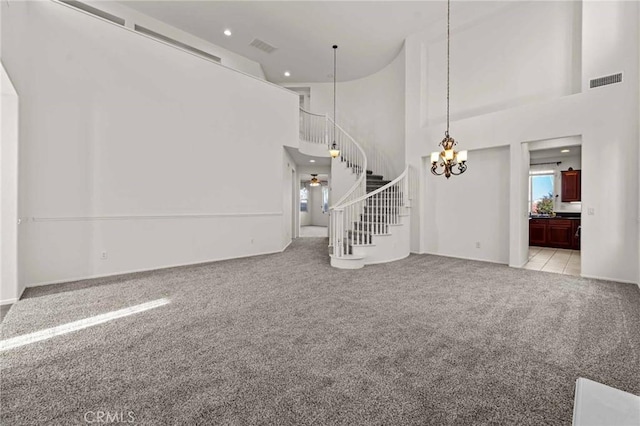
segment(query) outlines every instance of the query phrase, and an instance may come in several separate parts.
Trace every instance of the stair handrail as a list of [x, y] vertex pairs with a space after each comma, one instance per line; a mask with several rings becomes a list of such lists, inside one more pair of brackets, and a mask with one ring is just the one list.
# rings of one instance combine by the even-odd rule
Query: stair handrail
[[372, 154], [374, 171], [385, 176], [391, 176], [391, 165], [375, 146], [362, 146], [330, 117], [326, 114], [315, 114], [300, 108], [301, 118], [300, 137], [307, 142], [330, 145], [334, 140], [340, 150], [340, 158], [357, 176], [355, 182], [338, 201], [330, 206], [329, 244], [332, 249], [332, 255], [339, 258], [349, 254], [351, 245], [372, 245], [371, 236], [389, 233], [389, 226], [399, 224], [401, 211], [408, 206], [410, 184], [409, 179], [409, 166], [403, 172], [390, 182], [367, 194], [367, 180], [368, 156]]
[[[407, 165], [402, 173], [396, 178], [390, 182], [381, 187], [358, 198], [346, 203], [345, 203], [339, 207], [343, 208], [347, 207], [358, 202], [366, 200], [368, 198], [373, 198], [375, 195], [385, 191], [398, 183], [406, 177], [407, 177], [409, 170], [409, 166]], [[403, 195], [404, 198], [408, 193], [408, 188]], [[406, 180], [407, 185], [409, 180]]]
[[324, 114], [313, 113], [313, 112], [303, 109], [305, 108], [299, 107], [300, 110], [306, 114], [314, 116], [322, 117], [326, 117], [327, 115], [326, 113]]
[[310, 112], [300, 107], [300, 138], [307, 142], [319, 144], [326, 144], [328, 147], [329, 140], [328, 135], [329, 123], [327, 114], [318, 114]]
[[327, 116], [328, 122], [333, 125], [351, 142], [352, 146], [347, 146], [336, 138], [336, 142], [341, 151], [340, 156], [344, 158], [347, 162], [351, 163], [358, 174], [356, 181], [337, 202], [333, 203], [329, 210], [339, 208], [342, 204], [348, 202], [350, 198], [354, 198], [366, 194], [366, 183], [367, 157], [366, 153], [362, 147], [342, 128], [334, 122], [332, 118]]
[[366, 246], [373, 244], [372, 237], [376, 235], [384, 235], [389, 234], [391, 225], [401, 224], [401, 216], [406, 214], [409, 206], [409, 197], [411, 197], [410, 167], [407, 165], [405, 169], [397, 178], [375, 190], [343, 203], [339, 207], [334, 209], [330, 229], [330, 238], [332, 242], [333, 256], [337, 258], [341, 258], [349, 254], [350, 247], [359, 245]]

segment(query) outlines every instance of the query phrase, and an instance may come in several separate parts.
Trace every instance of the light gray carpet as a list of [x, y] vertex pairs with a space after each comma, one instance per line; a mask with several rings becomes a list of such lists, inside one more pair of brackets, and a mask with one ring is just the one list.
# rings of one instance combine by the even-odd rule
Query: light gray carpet
[[307, 226], [300, 226], [300, 237], [306, 238], [307, 237], [328, 237], [328, 226], [319, 226], [309, 225]]
[[493, 264], [417, 254], [391, 264], [370, 266], [358, 271], [333, 270], [328, 264], [326, 239], [298, 239], [284, 253], [120, 277], [30, 289], [23, 300], [15, 304], [1, 325], [3, 339], [167, 296], [172, 304], [1, 354], [1, 424], [82, 424], [85, 411], [133, 411], [137, 424], [449, 424], [571, 424], [574, 384], [580, 376], [640, 395], [640, 290], [635, 286], [511, 268]]

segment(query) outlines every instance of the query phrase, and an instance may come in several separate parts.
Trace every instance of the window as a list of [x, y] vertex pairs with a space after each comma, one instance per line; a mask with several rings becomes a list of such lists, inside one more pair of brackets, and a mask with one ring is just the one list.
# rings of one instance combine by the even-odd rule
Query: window
[[548, 214], [552, 212], [554, 208], [554, 170], [543, 170], [541, 171], [530, 172], [529, 181], [529, 210], [531, 214]]
[[322, 189], [322, 197], [323, 213], [327, 213], [329, 210], [329, 187], [323, 184]]
[[303, 212], [307, 212], [308, 210], [308, 198], [309, 192], [307, 188], [306, 188], [303, 183], [302, 186], [300, 190], [300, 211]]

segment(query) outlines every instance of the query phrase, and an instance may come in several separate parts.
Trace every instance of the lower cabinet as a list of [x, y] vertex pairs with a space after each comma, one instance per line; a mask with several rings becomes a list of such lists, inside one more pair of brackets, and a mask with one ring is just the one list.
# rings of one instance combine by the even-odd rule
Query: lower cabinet
[[549, 221], [547, 234], [548, 238], [548, 246], [553, 247], [570, 249], [573, 245], [573, 236], [572, 229], [573, 231], [572, 221], [570, 220], [553, 219]]
[[529, 219], [529, 244], [535, 246], [539, 246], [556, 248], [575, 249], [580, 249], [580, 242], [579, 233], [577, 236], [578, 229], [580, 225], [580, 220], [573, 220], [549, 218], [551, 219]]
[[529, 244], [536, 246], [544, 246], [547, 241], [547, 227], [546, 220], [531, 219], [529, 222]]

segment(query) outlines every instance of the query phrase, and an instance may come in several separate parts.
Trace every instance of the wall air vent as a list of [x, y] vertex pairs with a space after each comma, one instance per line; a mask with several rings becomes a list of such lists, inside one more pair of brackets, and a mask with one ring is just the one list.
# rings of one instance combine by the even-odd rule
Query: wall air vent
[[254, 38], [249, 45], [269, 54], [276, 50], [278, 49], [268, 43], [256, 38]]
[[622, 82], [622, 73], [618, 73], [618, 74], [611, 75], [590, 80], [590, 88], [593, 88], [611, 84], [618, 83]]
[[59, 0], [59, 2], [73, 7], [81, 10], [88, 13], [99, 17], [114, 23], [125, 26], [125, 21], [124, 19], [83, 3], [79, 1], [73, 0]]
[[134, 27], [135, 31], [157, 39], [195, 54], [206, 58], [218, 63], [221, 63], [221, 58], [218, 57], [186, 44], [151, 30], [141, 26], [135, 25]]

